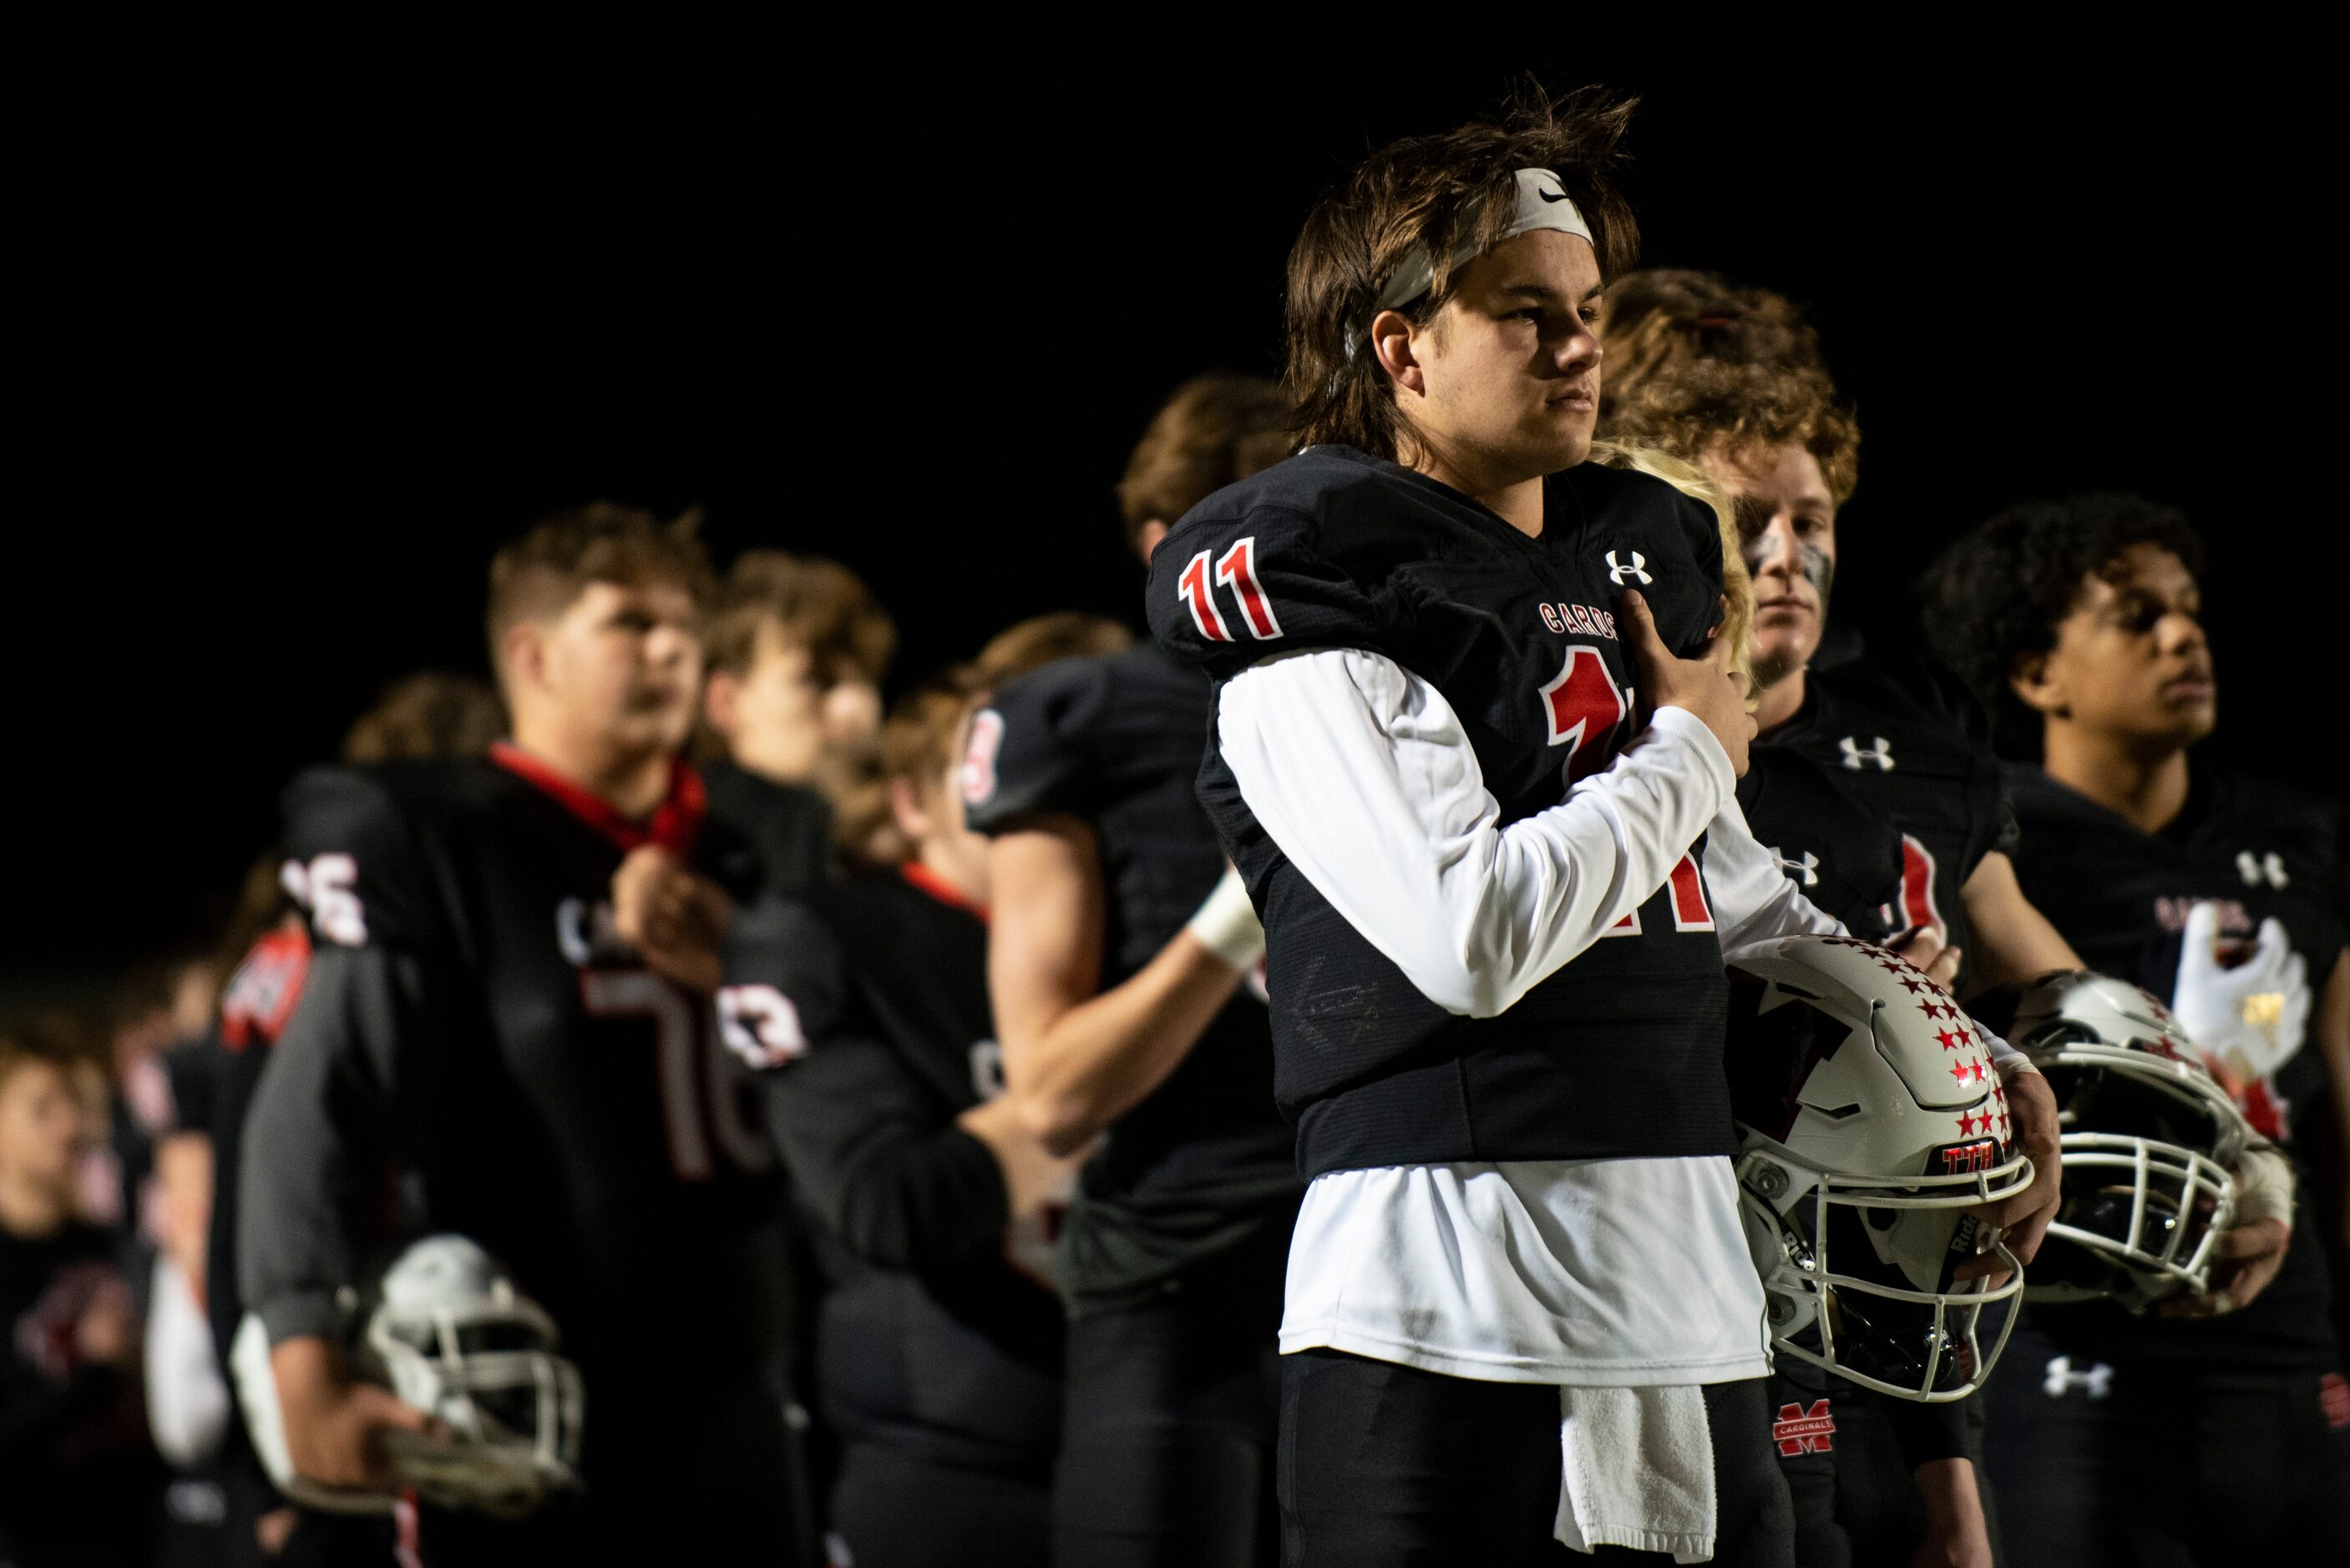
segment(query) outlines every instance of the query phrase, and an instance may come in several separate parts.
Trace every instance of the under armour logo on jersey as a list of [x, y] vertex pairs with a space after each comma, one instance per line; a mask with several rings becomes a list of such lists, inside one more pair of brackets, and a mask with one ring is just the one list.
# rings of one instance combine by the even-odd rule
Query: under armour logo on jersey
[[1809, 1452], [1833, 1452], [1832, 1436], [1836, 1429], [1827, 1397], [1814, 1401], [1808, 1409], [1796, 1403], [1783, 1404], [1773, 1424], [1772, 1437], [1783, 1457], [1794, 1457]]
[[2043, 1385], [2043, 1391], [2049, 1397], [2061, 1397], [2074, 1388], [2084, 1388], [2092, 1400], [2102, 1399], [2109, 1394], [2114, 1373], [2110, 1365], [2100, 1362], [2085, 1371], [2074, 1372], [2069, 1355], [2058, 1355], [2048, 1360]]
[[1874, 763], [1881, 771], [1893, 771], [1896, 765], [1887, 739], [1881, 736], [1873, 737], [1874, 744], [1867, 748], [1861, 747], [1854, 735], [1840, 738], [1838, 744], [1843, 755], [1844, 765], [1848, 769], [1859, 771], [1865, 762]]
[[2252, 852], [2244, 851], [2236, 856], [2236, 865], [2242, 880], [2249, 886], [2258, 887], [2264, 880], [2272, 888], [2282, 889], [2290, 884], [2290, 877], [2279, 855], [2272, 852], [2256, 857]]
[[1645, 556], [1637, 550], [1629, 552], [1631, 558], [1629, 566], [1619, 564], [1616, 551], [1611, 549], [1605, 554], [1611, 583], [1619, 587], [1624, 586], [1627, 578], [1636, 578], [1643, 586], [1653, 584], [1652, 576], [1647, 571]]
[[1805, 888], [1817, 886], [1819, 880], [1817, 873], [1818, 858], [1813, 852], [1803, 852], [1799, 859], [1791, 859], [1773, 846], [1769, 851], [1783, 874]]

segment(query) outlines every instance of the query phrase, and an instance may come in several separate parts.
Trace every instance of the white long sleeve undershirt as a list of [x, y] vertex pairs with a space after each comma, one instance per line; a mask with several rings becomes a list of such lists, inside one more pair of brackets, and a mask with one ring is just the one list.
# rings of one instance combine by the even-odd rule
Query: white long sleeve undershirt
[[[1337, 649], [1276, 657], [1225, 682], [1217, 714], [1217, 742], [1252, 813], [1304, 877], [1421, 992], [1451, 1012], [1480, 1017], [1503, 1012], [1654, 894], [1701, 832], [1708, 836], [1701, 870], [1724, 945], [1838, 927], [1802, 897], [1743, 823], [1728, 754], [1694, 714], [1669, 707], [1605, 770], [1575, 784], [1559, 805], [1504, 826], [1458, 716], [1440, 691], [1378, 654]], [[1475, 1379], [1603, 1386], [1676, 1386], [1760, 1376], [1768, 1366], [1762, 1291], [1743, 1239], [1730, 1161], [1703, 1158], [1443, 1164], [1328, 1173], [1310, 1185], [1292, 1248], [1281, 1348], [1328, 1347]]]

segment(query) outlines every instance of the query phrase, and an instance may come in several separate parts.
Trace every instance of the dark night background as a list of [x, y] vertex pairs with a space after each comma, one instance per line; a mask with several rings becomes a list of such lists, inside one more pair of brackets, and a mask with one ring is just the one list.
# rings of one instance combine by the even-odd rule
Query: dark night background
[[2333, 215], [2344, 178], [2338, 90], [2279, 65], [2315, 51], [2288, 36], [2251, 41], [2238, 63], [2200, 38], [2037, 37], [2001, 44], [1846, 38], [1882, 53], [1865, 67], [1811, 37], [1764, 61], [1661, 9], [1652, 36], [1605, 48], [1532, 49], [1498, 36], [1475, 59], [1233, 48], [1247, 65], [920, 66], [837, 40], [784, 59], [721, 38], [659, 49], [614, 36], [592, 64], [347, 39], [302, 66], [186, 67], [153, 39], [120, 70], [95, 41], [26, 104], [16, 140], [9, 725], [5, 810], [16, 827], [0, 1005], [57, 994], [192, 940], [273, 830], [276, 791], [393, 677], [425, 665], [481, 670], [480, 583], [494, 544], [548, 508], [598, 496], [705, 512], [721, 558], [754, 543], [836, 556], [866, 576], [899, 618], [901, 681], [961, 655], [1012, 619], [1057, 607], [1135, 614], [1140, 576], [1119, 544], [1110, 487], [1158, 399], [1200, 369], [1275, 369], [1284, 255], [1305, 207], [1367, 145], [1467, 119], [1528, 66], [1555, 88], [1599, 80], [1642, 94], [1627, 177], [1652, 264], [1710, 266], [1806, 301], [1865, 426], [1861, 491], [1844, 515], [1837, 614], [1882, 639], [1905, 631], [1909, 581], [1942, 542], [2008, 502], [2115, 486], [2183, 504], [2207, 533], [2225, 748], [2262, 771], [2336, 788], [2344, 315]]

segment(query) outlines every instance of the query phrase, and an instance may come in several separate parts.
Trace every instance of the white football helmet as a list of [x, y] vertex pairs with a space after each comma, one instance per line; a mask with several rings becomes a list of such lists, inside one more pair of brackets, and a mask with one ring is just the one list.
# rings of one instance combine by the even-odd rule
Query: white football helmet
[[[393, 1430], [383, 1434], [392, 1470], [400, 1486], [440, 1506], [518, 1518], [579, 1483], [577, 1471], [585, 1397], [577, 1367], [556, 1353], [560, 1337], [554, 1323], [475, 1242], [458, 1235], [436, 1235], [412, 1244], [387, 1272], [357, 1357], [364, 1374], [388, 1384], [400, 1400], [444, 1423], [451, 1434], [446, 1440]], [[264, 1326], [248, 1314], [233, 1353], [234, 1370], [256, 1450], [278, 1488], [296, 1502], [339, 1511], [378, 1511], [392, 1506], [389, 1495], [322, 1486], [295, 1473], [287, 1451]]]
[[2134, 1312], [2180, 1291], [2206, 1291], [2218, 1237], [2234, 1220], [2235, 1185], [2230, 1174], [2247, 1147], [2251, 1131], [2168, 1007], [2154, 995], [2125, 981], [2081, 971], [2043, 976], [2018, 993], [2010, 1039], [2039, 1065], [2059, 1104], [2064, 1198], [2038, 1259], [2028, 1299], [2061, 1302], [2111, 1296]]
[[[1754, 944], [1730, 955], [1731, 1009], [1728, 1064], [1741, 1146], [1737, 1167], [1750, 1247], [1765, 1286], [1773, 1342], [1779, 1350], [1884, 1394], [1923, 1402], [1955, 1401], [1979, 1387], [2005, 1344], [2012, 1311], [1987, 1354], [1978, 1345], [1977, 1325], [1983, 1306], [2016, 1295], [2022, 1271], [1993, 1230], [1965, 1210], [2022, 1192], [2033, 1181], [2032, 1163], [2013, 1147], [2004, 1091], [1981, 1033], [1941, 986], [1891, 951], [1849, 937], [1797, 936]], [[1997, 1253], [2012, 1274], [2001, 1287], [1951, 1277], [1957, 1265], [1986, 1251]]]

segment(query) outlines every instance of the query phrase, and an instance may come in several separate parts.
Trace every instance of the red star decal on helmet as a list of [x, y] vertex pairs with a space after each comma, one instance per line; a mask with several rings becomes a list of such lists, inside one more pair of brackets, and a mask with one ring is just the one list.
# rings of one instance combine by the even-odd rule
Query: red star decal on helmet
[[1945, 1051], [1953, 1051], [1960, 1049], [1971, 1044], [1963, 1033], [1945, 1028], [1938, 1033], [1936, 1037]]
[[1968, 1078], [1970, 1072], [1969, 1065], [1963, 1062], [1954, 1065], [1950, 1070], [1953, 1079], [1963, 1083]]
[[1932, 983], [1923, 976], [1904, 976], [1899, 979], [1899, 983], [1904, 990], [1913, 995], [1923, 994], [1930, 989]]
[[1973, 1134], [1977, 1118], [1970, 1115], [1963, 1114], [1958, 1119], [1959, 1131], [1962, 1137]]
[[1921, 1011], [1928, 1019], [1931, 1020], [1950, 1016], [1955, 1018], [1957, 1009], [1949, 1007], [1939, 1002], [1929, 1001], [1921, 1004]]

